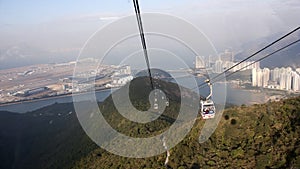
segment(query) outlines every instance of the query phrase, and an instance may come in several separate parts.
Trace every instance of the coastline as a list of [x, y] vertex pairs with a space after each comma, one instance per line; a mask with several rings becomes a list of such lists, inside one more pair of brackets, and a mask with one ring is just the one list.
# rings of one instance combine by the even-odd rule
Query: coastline
[[10, 102], [2, 103], [0, 103], [0, 107], [9, 106], [19, 104], [26, 103], [30, 103], [42, 101], [46, 100], [57, 99], [61, 98], [68, 97], [75, 95], [75, 96], [79, 95], [92, 93], [95, 92], [102, 92], [112, 90], [119, 89], [117, 88], [107, 88], [103, 89], [97, 89], [93, 91], [82, 92], [70, 93], [63, 94], [52, 96], [48, 96], [39, 98], [35, 98], [28, 100], [22, 100]]

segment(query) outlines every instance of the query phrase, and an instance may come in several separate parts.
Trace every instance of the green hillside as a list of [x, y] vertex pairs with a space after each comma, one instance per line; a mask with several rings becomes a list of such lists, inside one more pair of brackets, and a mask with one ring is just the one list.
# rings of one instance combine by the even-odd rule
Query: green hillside
[[[228, 109], [224, 112], [223, 117], [216, 131], [208, 141], [202, 144], [197, 143], [200, 130], [203, 124], [203, 120], [198, 120], [190, 133], [181, 143], [171, 150], [171, 156], [169, 164], [171, 168], [300, 168], [300, 123], [300, 97], [261, 105], [255, 105], [248, 107], [235, 107]], [[98, 148], [82, 159], [73, 167], [74, 169], [85, 168], [164, 168], [165, 154], [151, 158], [139, 159], [133, 159], [117, 156], [104, 151]]]
[[73, 104], [69, 103], [70, 104], [56, 104], [31, 112], [24, 114], [19, 114], [7, 112], [0, 112], [0, 160], [1, 158], [0, 167], [2, 169], [38, 169], [71, 168], [77, 160], [80, 160], [84, 156], [88, 154], [97, 147], [85, 134], [78, 121], [73, 109]]
[[[207, 142], [199, 145], [198, 140], [200, 131], [205, 121], [198, 118], [192, 130], [184, 140], [170, 150], [171, 155], [169, 164], [169, 168], [296, 168], [300, 168], [300, 97], [260, 105], [233, 107], [226, 109], [216, 131]], [[6, 112], [0, 112], [0, 168], [7, 169], [31, 169], [35, 168], [50, 169], [58, 168], [63, 169], [83, 169], [134, 168], [166, 168], [164, 165], [166, 154], [148, 158], [137, 159], [122, 157], [112, 154], [96, 146], [83, 131], [78, 121], [72, 104], [55, 104], [38, 110], [24, 114], [18, 114]], [[150, 123], [144, 124], [135, 123], [125, 119], [118, 113], [112, 103], [111, 97], [107, 98], [99, 107], [109, 124], [122, 133], [135, 137], [147, 137], [160, 133], [168, 128], [178, 116], [179, 100], [178, 86], [167, 82], [157, 81], [170, 99], [170, 104], [161, 117]], [[150, 84], [146, 79], [135, 79], [130, 88], [130, 98], [134, 106], [140, 110], [148, 109], [150, 105], [146, 97], [151, 90], [144, 87]]]

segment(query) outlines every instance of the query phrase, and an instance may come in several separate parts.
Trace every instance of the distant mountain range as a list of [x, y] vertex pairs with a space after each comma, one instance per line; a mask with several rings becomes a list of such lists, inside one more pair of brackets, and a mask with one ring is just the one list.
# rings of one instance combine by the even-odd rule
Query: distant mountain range
[[[20, 43], [15, 45], [4, 48], [0, 48], [0, 70], [10, 68], [25, 66], [37, 64], [50, 63], [58, 63], [67, 62], [75, 60], [79, 53], [78, 52], [79, 49], [68, 49], [52, 51], [41, 49], [25, 43]], [[294, 67], [300, 67], [300, 42], [281, 52], [280, 52], [261, 62], [261, 67], [267, 67], [271, 68], [276, 67], [285, 67], [289, 66]], [[286, 33], [279, 33], [275, 34], [248, 42], [242, 44], [238, 47], [235, 47], [234, 51], [236, 51], [235, 59], [238, 60], [244, 59], [263, 47], [277, 39], [285, 34]], [[258, 56], [253, 58], [254, 60], [267, 54], [287, 44], [287, 43], [300, 38], [300, 33], [296, 32], [291, 36], [278, 44], [273, 46]], [[187, 57], [185, 61], [190, 64], [189, 66], [193, 67], [192, 64], [194, 60], [193, 57]], [[183, 52], [182, 50], [177, 52]]]
[[72, 52], [53, 52], [45, 50], [29, 45], [25, 43], [22, 43], [4, 48], [0, 48], [0, 70], [5, 69], [19, 67], [37, 64], [58, 63], [66, 62], [75, 60], [78, 55], [78, 52], [70, 51]]
[[[282, 51], [277, 53], [262, 61], [261, 62], [261, 68], [267, 67], [271, 68], [278, 67], [287, 67], [289, 66], [294, 68], [299, 67], [300, 67], [300, 42], [299, 42]], [[279, 33], [271, 36], [255, 40], [255, 41], [250, 42], [246, 43], [241, 46], [241, 52], [238, 52], [235, 57], [236, 60], [241, 60], [249, 56], [260, 49], [261, 49], [272, 42], [281, 37], [286, 33]], [[279, 42], [265, 51], [258, 55], [252, 58], [254, 59], [251, 60], [257, 60], [257, 59], [266, 55], [296, 40], [300, 39], [300, 33], [296, 32], [289, 37]]]

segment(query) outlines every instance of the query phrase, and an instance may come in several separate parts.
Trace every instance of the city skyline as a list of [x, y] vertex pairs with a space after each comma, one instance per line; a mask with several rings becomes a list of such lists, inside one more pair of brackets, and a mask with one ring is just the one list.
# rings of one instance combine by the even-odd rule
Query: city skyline
[[[229, 72], [235, 72], [240, 71], [251, 70], [251, 85], [254, 87], [261, 87], [265, 88], [292, 91], [296, 91], [294, 92], [300, 91], [300, 67], [293, 68], [289, 66], [283, 67], [275, 67], [272, 69], [267, 67], [261, 68], [260, 62], [250, 61], [245, 61], [234, 67], [233, 69], [229, 70]], [[224, 71], [238, 63], [240, 61], [234, 61], [234, 54], [227, 49], [222, 53], [220, 53], [213, 58], [218, 58], [213, 62], [211, 62], [210, 56], [208, 60], [203, 60], [204, 56], [195, 56], [195, 70], [207, 70], [211, 69], [212, 73], [223, 73]]]
[[273, 89], [277, 89], [291, 91], [299, 91], [300, 89], [300, 68], [294, 69], [294, 70], [290, 67], [282, 67], [280, 68], [276, 67], [273, 69], [266, 68], [260, 69], [261, 68], [256, 69], [252, 69], [252, 86], [268, 88]]

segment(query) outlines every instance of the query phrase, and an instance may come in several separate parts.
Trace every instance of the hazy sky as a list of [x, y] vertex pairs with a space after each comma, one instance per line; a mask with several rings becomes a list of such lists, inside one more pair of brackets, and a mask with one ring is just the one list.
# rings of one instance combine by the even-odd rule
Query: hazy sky
[[[32, 50], [37, 49], [57, 54], [70, 55], [75, 58], [78, 51], [93, 33], [106, 24], [120, 17], [134, 14], [133, 6], [131, 0], [64, 0], [0, 0], [0, 61], [7, 60], [7, 53], [17, 53], [21, 56], [26, 57], [22, 50], [18, 51], [21, 46], [29, 46]], [[299, 19], [300, 13], [300, 0], [140, 0], [140, 5], [142, 12], [155, 12], [171, 14], [187, 20], [203, 31], [216, 46], [218, 51], [222, 51], [226, 48], [234, 48], [246, 42], [279, 33], [285, 33], [300, 25]], [[18, 50], [11, 52], [7, 51], [11, 49]]]

